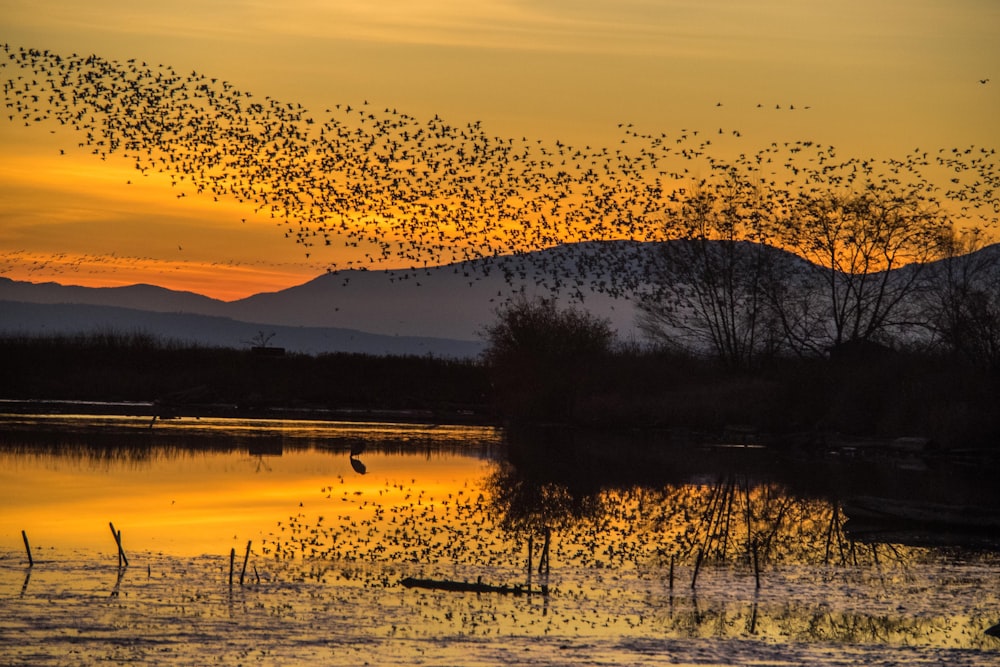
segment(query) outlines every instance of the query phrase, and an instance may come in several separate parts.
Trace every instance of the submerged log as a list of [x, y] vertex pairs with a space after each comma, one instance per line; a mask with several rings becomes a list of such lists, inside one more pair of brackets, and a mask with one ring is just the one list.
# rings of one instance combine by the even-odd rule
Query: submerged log
[[476, 582], [463, 582], [448, 580], [436, 580], [407, 577], [400, 581], [401, 586], [409, 588], [419, 588], [460, 592], [492, 593], [516, 595], [521, 595], [526, 592], [521, 586], [493, 585]]

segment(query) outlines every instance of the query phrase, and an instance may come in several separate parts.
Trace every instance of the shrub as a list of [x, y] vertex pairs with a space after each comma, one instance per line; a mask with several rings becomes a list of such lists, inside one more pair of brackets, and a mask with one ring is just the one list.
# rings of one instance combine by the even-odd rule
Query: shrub
[[575, 402], [593, 385], [594, 374], [590, 371], [599, 365], [610, 352], [615, 336], [609, 321], [572, 308], [560, 309], [553, 299], [538, 298], [531, 300], [523, 297], [510, 302], [498, 311], [497, 320], [484, 330], [487, 346], [483, 359], [490, 370], [499, 407], [506, 416], [516, 419], [565, 419], [573, 415]]

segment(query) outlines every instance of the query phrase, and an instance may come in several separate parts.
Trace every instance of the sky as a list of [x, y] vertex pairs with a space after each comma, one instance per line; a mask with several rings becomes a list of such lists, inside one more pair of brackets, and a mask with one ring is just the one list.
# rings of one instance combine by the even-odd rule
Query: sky
[[[131, 59], [220, 79], [256, 97], [300, 105], [318, 118], [337, 105], [396, 110], [418, 119], [441, 118], [460, 127], [479, 122], [489, 136], [614, 148], [622, 141], [622, 125], [653, 134], [699, 130], [727, 137], [715, 147], [721, 153], [750, 153], [773, 142], [804, 140], [835, 146], [841, 155], [891, 157], [912, 151], [971, 146], [1000, 149], [1000, 3], [990, 0], [495, 0], [285, 0], [188, 0], [142, 3], [113, 0], [0, 0], [0, 43], [66, 54], [96, 55], [123, 63]], [[229, 300], [299, 284], [352, 259], [348, 245], [306, 248], [251, 203], [205, 195], [179, 197], [168, 176], [153, 172], [140, 179], [132, 162], [119, 153], [102, 158], [80, 149], [78, 131], [4, 116], [0, 121], [0, 277], [103, 287], [146, 282]], [[0, 77], [13, 84], [20, 73], [7, 66]]]

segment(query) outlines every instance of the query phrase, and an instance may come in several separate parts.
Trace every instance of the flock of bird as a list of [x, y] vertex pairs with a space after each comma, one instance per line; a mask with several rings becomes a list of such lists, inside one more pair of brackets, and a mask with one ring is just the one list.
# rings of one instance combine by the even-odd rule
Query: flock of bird
[[[61, 150], [86, 152], [103, 161], [117, 154], [133, 162], [138, 174], [167, 173], [178, 197], [200, 195], [252, 204], [258, 215], [272, 219], [310, 256], [326, 246], [349, 246], [361, 258], [330, 269], [401, 267], [414, 272], [426, 267], [477, 260], [486, 271], [497, 265], [511, 281], [533, 279], [552, 289], [580, 286], [602, 276], [590, 289], [626, 296], [650, 276], [648, 262], [641, 261], [643, 242], [670, 240], [679, 234], [668, 222], [670, 211], [693, 192], [722, 191], [735, 180], [755, 184], [776, 211], [802, 194], [864, 187], [872, 182], [887, 183], [905, 195], [953, 205], [953, 214], [978, 224], [995, 222], [1000, 211], [1000, 171], [994, 150], [973, 147], [926, 152], [917, 148], [902, 159], [839, 158], [835, 148], [810, 141], [776, 142], [726, 158], [712, 156], [719, 133], [730, 141], [747, 142], [736, 130], [645, 132], [622, 122], [620, 144], [608, 147], [567, 144], [558, 140], [491, 136], [479, 121], [454, 123], [438, 116], [422, 120], [393, 108], [376, 109], [367, 103], [335, 105], [319, 118], [297, 103], [258, 97], [223, 80], [195, 72], [183, 74], [167, 66], [3, 45], [2, 71], [7, 121], [76, 135], [75, 144]], [[582, 241], [597, 242], [597, 248], [561, 266], [535, 266], [535, 251]]]

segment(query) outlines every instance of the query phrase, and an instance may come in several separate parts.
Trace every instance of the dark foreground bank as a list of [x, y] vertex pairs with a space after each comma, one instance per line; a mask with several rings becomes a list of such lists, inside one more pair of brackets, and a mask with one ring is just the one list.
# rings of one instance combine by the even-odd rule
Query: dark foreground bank
[[868, 438], [939, 450], [1000, 449], [1000, 377], [995, 373], [942, 356], [903, 352], [830, 359], [775, 360], [752, 371], [735, 371], [701, 358], [624, 348], [551, 363], [551, 359], [459, 360], [431, 357], [378, 357], [354, 354], [290, 355], [273, 348], [233, 350], [172, 344], [144, 334], [107, 334], [70, 337], [8, 337], [0, 341], [0, 399], [6, 400], [4, 411], [103, 411], [98, 402], [116, 402], [115, 411], [163, 417], [182, 415], [347, 419], [524, 425], [554, 423], [612, 430], [687, 430], [730, 441], [818, 443]]

